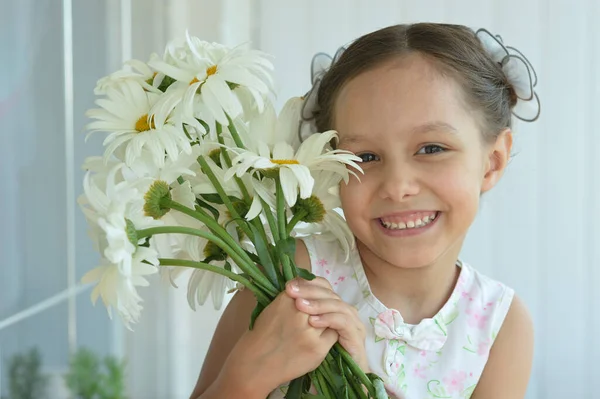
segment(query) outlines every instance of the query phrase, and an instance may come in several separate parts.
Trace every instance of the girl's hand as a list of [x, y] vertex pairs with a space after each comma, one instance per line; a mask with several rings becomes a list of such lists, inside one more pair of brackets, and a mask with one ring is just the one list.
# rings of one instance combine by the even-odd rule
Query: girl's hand
[[308, 320], [309, 324], [317, 328], [329, 328], [338, 332], [340, 343], [354, 359], [364, 372], [369, 372], [368, 360], [366, 354], [365, 344], [366, 334], [365, 326], [359, 318], [356, 308], [344, 302], [333, 290], [329, 282], [325, 278], [318, 277], [311, 281], [298, 278], [290, 281], [286, 286], [286, 294], [295, 299], [296, 308], [310, 316]]
[[338, 341], [338, 334], [335, 330], [322, 326], [308, 324], [309, 315], [296, 309], [294, 300], [283, 292], [270, 305], [265, 308], [256, 321], [253, 330], [245, 332], [230, 354], [224, 367], [224, 372], [228, 381], [245, 381], [252, 382], [253, 389], [257, 390], [257, 396], [265, 397], [273, 390], [280, 386], [317, 368], [325, 358], [331, 348]]

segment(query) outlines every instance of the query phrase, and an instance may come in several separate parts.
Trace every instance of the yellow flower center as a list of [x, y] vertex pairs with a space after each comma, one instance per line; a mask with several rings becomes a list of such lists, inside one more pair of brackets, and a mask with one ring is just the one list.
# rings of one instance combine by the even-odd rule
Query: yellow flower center
[[298, 164], [300, 163], [296, 160], [278, 159], [274, 159], [270, 161], [272, 162], [272, 163], [280, 165], [287, 165]]
[[206, 71], [207, 77], [212, 75], [216, 74], [217, 70], [217, 66], [215, 65], [208, 67]]
[[135, 129], [139, 132], [142, 132], [147, 131], [151, 129], [155, 129], [154, 118], [154, 116], [152, 116], [150, 124], [148, 122], [148, 114], [145, 114], [139, 118], [135, 125]]
[[192, 85], [195, 83], [199, 82], [199, 81], [195, 76], [194, 79], [190, 81], [189, 85], [191, 86]]

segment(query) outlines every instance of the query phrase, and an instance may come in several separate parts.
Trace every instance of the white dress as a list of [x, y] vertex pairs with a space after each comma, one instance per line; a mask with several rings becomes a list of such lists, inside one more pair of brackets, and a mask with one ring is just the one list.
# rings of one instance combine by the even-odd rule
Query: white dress
[[[459, 261], [461, 271], [455, 288], [448, 301], [433, 318], [423, 320], [417, 325], [406, 324], [398, 310], [389, 309], [376, 298], [371, 291], [357, 249], [351, 253], [348, 262], [338, 242], [317, 236], [303, 238], [309, 253], [313, 273], [328, 280], [337, 294], [346, 302], [356, 307], [360, 318], [367, 327], [366, 350], [371, 371], [383, 378], [390, 396], [403, 399], [470, 398], [481, 376], [492, 345], [508, 311], [515, 292], [504, 285], [481, 274], [467, 264]], [[273, 392], [268, 398], [274, 399], [283, 398], [286, 390], [285, 385]]]

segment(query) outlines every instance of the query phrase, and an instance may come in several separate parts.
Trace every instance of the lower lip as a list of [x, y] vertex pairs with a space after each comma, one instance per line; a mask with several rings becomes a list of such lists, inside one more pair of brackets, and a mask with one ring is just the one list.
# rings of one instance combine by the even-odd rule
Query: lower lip
[[435, 225], [436, 225], [442, 214], [441, 212], [438, 212], [434, 220], [428, 224], [424, 226], [412, 228], [391, 230], [385, 227], [381, 224], [380, 219], [376, 219], [374, 221], [383, 233], [389, 236], [396, 237], [409, 237], [419, 235], [424, 233], [428, 231]]

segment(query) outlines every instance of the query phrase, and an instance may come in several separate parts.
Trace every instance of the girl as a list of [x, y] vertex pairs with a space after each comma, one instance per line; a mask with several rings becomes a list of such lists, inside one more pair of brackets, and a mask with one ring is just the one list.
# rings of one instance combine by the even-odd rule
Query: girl
[[524, 306], [509, 287], [484, 276], [458, 258], [465, 236], [477, 213], [480, 195], [497, 185], [509, 161], [512, 143], [511, 112], [523, 119], [536, 120], [539, 109], [529, 118], [517, 113], [528, 102], [538, 107], [533, 70], [521, 53], [503, 46], [500, 40], [485, 31], [474, 32], [466, 27], [440, 24], [395, 25], [361, 37], [347, 48], [321, 79], [314, 114], [317, 131], [338, 130], [340, 147], [361, 156], [364, 176], [341, 185], [340, 192], [344, 214], [357, 242], [348, 260], [336, 241], [314, 236], [299, 241], [296, 263], [321, 277], [312, 281], [294, 280], [259, 317], [252, 332], [246, 329], [255, 303], [250, 292], [237, 292], [220, 320], [192, 398], [249, 398], [284, 397], [277, 387], [316, 368], [337, 339], [363, 368], [382, 377], [391, 396], [411, 399], [436, 398], [515, 399], [525, 396], [532, 361], [533, 333], [531, 320]]

